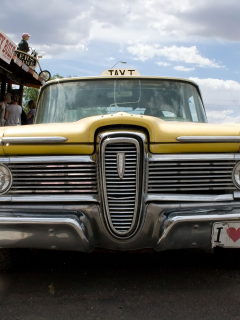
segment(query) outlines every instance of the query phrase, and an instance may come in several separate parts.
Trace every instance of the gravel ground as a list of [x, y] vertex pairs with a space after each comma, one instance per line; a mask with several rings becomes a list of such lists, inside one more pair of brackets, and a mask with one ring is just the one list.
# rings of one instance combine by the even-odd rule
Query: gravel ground
[[85, 319], [105, 320], [126, 319], [205, 319], [240, 319], [240, 259], [236, 256], [240, 254], [239, 250], [232, 250], [228, 256], [217, 255], [210, 252], [195, 250], [170, 251], [161, 253], [98, 253], [88, 254], [69, 252], [43, 251], [26, 251], [16, 252], [22, 256], [15, 264], [15, 270], [0, 274], [0, 319], [36, 319]]

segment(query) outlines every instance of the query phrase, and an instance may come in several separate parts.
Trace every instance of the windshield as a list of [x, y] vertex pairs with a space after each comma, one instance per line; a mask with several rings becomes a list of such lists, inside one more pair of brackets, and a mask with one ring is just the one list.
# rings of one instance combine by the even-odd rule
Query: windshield
[[188, 83], [174, 80], [144, 79], [105, 79], [101, 80], [86, 80], [63, 82], [50, 85], [43, 89], [39, 100], [35, 123], [71, 122], [95, 115], [111, 114], [119, 112], [126, 112], [132, 114], [146, 115], [160, 118], [166, 121], [205, 122], [206, 119], [203, 107], [197, 89], [192, 85]]

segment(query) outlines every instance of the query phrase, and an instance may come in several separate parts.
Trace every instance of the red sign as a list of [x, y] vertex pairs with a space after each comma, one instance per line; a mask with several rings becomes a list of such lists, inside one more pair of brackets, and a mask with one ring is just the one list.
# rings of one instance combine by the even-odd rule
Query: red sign
[[12, 58], [15, 50], [16, 48], [16, 44], [4, 33], [0, 30], [0, 58], [9, 64], [10, 64]]

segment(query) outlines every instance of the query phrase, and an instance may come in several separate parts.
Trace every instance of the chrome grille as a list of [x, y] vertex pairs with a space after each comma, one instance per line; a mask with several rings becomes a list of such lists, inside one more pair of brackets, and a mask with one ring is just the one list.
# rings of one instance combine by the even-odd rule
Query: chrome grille
[[[129, 233], [132, 229], [135, 222], [138, 197], [137, 190], [138, 186], [139, 154], [139, 145], [137, 140], [128, 138], [123, 138], [121, 139], [116, 138], [107, 141], [103, 148], [104, 161], [104, 165], [103, 169], [105, 177], [105, 202], [108, 218], [108, 220], [112, 230], [119, 235], [123, 235]], [[117, 165], [117, 155], [120, 153], [124, 153], [125, 157], [125, 171], [122, 179], [119, 177]], [[129, 142], [122, 142], [125, 140], [129, 140]]]
[[218, 160], [207, 161], [195, 160], [177, 161], [174, 159], [171, 161], [164, 161], [164, 156], [162, 162], [158, 156], [158, 161], [149, 161], [149, 167], [148, 190], [149, 193], [172, 192], [176, 192], [193, 193], [194, 191], [205, 192], [209, 193], [209, 192], [213, 191], [213, 193], [224, 192], [229, 192], [236, 189], [232, 180], [232, 173], [233, 169], [236, 164], [236, 161]]
[[13, 161], [7, 165], [12, 173], [13, 179], [13, 183], [11, 188], [7, 194], [74, 194], [80, 193], [85, 194], [97, 193], [96, 166], [95, 162], [80, 161], [71, 161], [71, 157], [67, 158], [69, 162], [61, 161], [61, 157], [59, 157], [57, 162], [43, 162], [15, 162]]

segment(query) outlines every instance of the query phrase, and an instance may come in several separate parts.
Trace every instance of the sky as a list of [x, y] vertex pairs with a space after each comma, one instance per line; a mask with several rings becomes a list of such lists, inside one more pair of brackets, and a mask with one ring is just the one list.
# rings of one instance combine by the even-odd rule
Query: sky
[[52, 0], [31, 1], [1, 0], [0, 9], [0, 29], [4, 32], [17, 44], [21, 39], [21, 34], [25, 32], [30, 33], [29, 45], [43, 55], [41, 62], [42, 69], [48, 70], [53, 74], [57, 73], [63, 76], [95, 76], [110, 68], [119, 61], [126, 61], [126, 65], [119, 63], [118, 67], [135, 69], [139, 71], [141, 75], [164, 76], [191, 79], [198, 83], [201, 89], [209, 123], [240, 123], [240, 1], [236, 0], [203, 0], [199, 1], [185, 0]]

